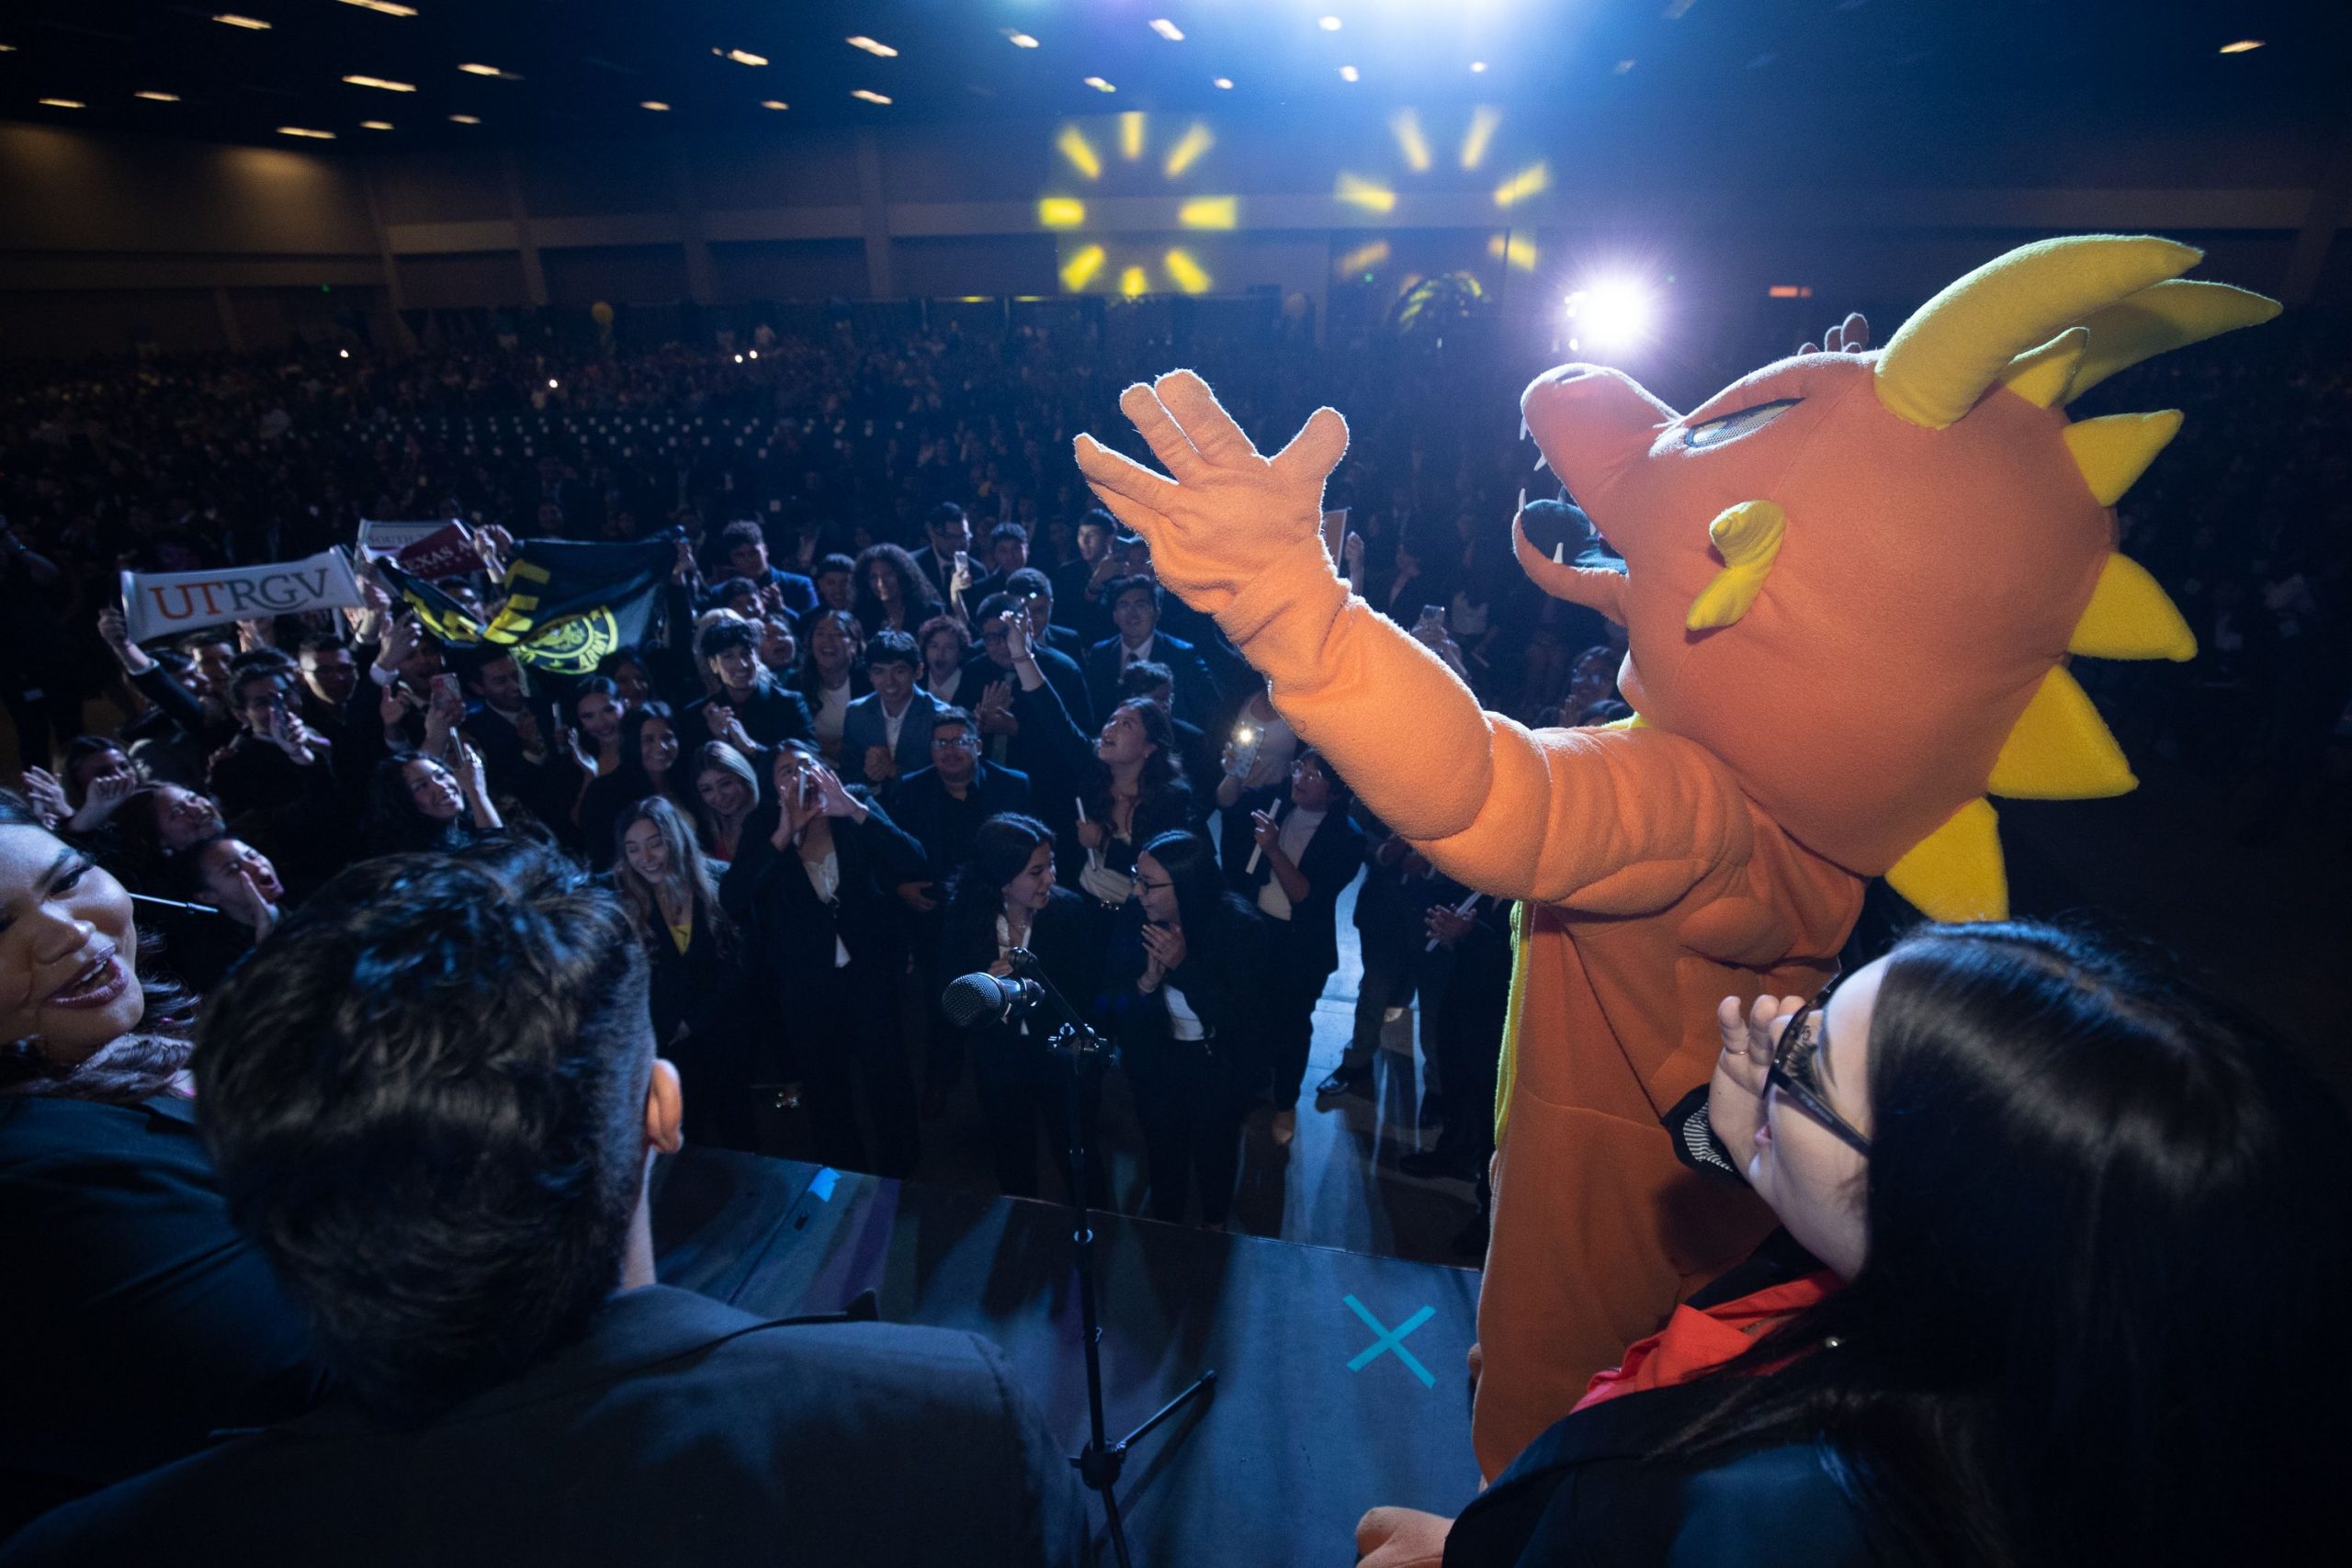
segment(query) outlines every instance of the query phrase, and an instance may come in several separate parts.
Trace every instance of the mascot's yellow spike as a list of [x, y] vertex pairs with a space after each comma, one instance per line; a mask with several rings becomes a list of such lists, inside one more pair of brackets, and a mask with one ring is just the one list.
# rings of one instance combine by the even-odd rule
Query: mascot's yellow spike
[[2090, 334], [2090, 350], [2076, 371], [2066, 400], [2070, 401], [2115, 373], [2148, 358], [2233, 330], [2267, 322], [2279, 314], [2279, 303], [2258, 294], [2214, 282], [2175, 279], [2154, 285], [2089, 317], [2084, 323]]
[[2057, 406], [2067, 398], [2074, 376], [2090, 344], [2090, 333], [2084, 328], [2075, 326], [2041, 346], [2013, 360], [1998, 378], [1999, 384], [2044, 410]]
[[1993, 766], [1986, 786], [1988, 794], [2013, 798], [2071, 799], [2108, 797], [2128, 793], [2138, 784], [2126, 758], [2086, 693], [2064, 667], [2052, 668], [2007, 737]]
[[1894, 890], [1932, 919], [1944, 922], [2006, 919], [2008, 911], [2005, 861], [1998, 840], [1996, 812], [1988, 801], [1979, 798], [1964, 806], [1930, 836], [1915, 846], [1886, 874], [1885, 879]]
[[1752, 605], [1772, 567], [1785, 531], [1785, 513], [1780, 506], [1769, 501], [1750, 501], [1725, 509], [1710, 524], [1710, 536], [1727, 564], [1693, 601], [1685, 621], [1690, 632], [1728, 626], [1741, 618]]
[[2069, 640], [2068, 653], [2113, 660], [2164, 659], [2181, 662], [2194, 658], [2197, 649], [2195, 636], [2171, 599], [2144, 569], [2120, 553], [2109, 555], [2090, 601]]
[[2101, 505], [2112, 507], [2179, 430], [2183, 415], [2177, 410], [2149, 413], [2112, 415], [2068, 424], [2062, 434], [2077, 465]]
[[1883, 405], [1911, 423], [1941, 430], [1963, 417], [2015, 356], [2101, 310], [2185, 271], [2201, 258], [2195, 248], [2154, 237], [2077, 236], [2030, 244], [1987, 264], [1946, 288], [1900, 327], [1876, 361], [1874, 384]]

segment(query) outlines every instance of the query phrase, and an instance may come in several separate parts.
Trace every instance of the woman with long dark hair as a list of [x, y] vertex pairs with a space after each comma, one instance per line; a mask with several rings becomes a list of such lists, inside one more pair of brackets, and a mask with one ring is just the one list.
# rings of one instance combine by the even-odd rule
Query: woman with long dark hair
[[1226, 886], [1213, 845], [1199, 834], [1179, 830], [1150, 838], [1135, 860], [1135, 897], [1120, 911], [1114, 931], [1104, 981], [1105, 1006], [1133, 1090], [1146, 1145], [1149, 1212], [1154, 1218], [1182, 1224], [1195, 1187], [1203, 1224], [1221, 1229], [1228, 1213], [1238, 1169], [1240, 1129], [1248, 1097], [1265, 1068], [1258, 1018], [1270, 976], [1264, 920]]
[[2148, 964], [2073, 933], [2021, 922], [1924, 928], [1812, 1002], [1762, 998], [1745, 1019], [1727, 998], [1717, 1077], [1668, 1119], [1685, 1157], [1750, 1184], [1781, 1219], [1787, 1235], [1679, 1309], [1662, 1333], [1638, 1343], [1454, 1521], [1442, 1549], [1449, 1565], [1712, 1561], [1804, 1565], [1873, 1562], [2043, 1564], [2308, 1561], [2329, 1536], [2346, 1454], [2338, 1404], [2352, 1377], [2337, 1315], [2352, 1282], [2352, 1204], [2338, 1167], [2352, 1133], [2343, 1109], [2293, 1055]]
[[[1053, 833], [1040, 821], [1020, 814], [1002, 814], [987, 818], [976, 830], [968, 857], [953, 876], [945, 911], [941, 975], [954, 976], [981, 971], [1001, 976], [1012, 974], [1010, 955], [1016, 948], [1030, 951], [1062, 994], [1082, 1006], [1094, 996], [1101, 969], [1102, 935], [1095, 912], [1085, 900], [1056, 884]], [[965, 1032], [1001, 1190], [1010, 1196], [1036, 1197], [1038, 1133], [1068, 1187], [1068, 1066], [1057, 1058], [1047, 1043], [1053, 1021], [1023, 1018], [1010, 1022], [986, 1021]]]
[[398, 751], [379, 762], [370, 779], [366, 835], [373, 853], [456, 850], [481, 833], [499, 831], [504, 824], [490, 795], [480, 753], [460, 740], [455, 744], [460, 761], [453, 767], [420, 751]]
[[[782, 1078], [805, 1089], [819, 1157], [829, 1164], [899, 1178], [910, 1172], [920, 1154], [916, 1092], [903, 1039], [895, 988], [905, 970], [898, 886], [929, 877], [922, 846], [896, 826], [864, 787], [844, 785], [807, 741], [791, 740], [776, 749], [774, 763], [775, 797], [757, 809], [741, 835], [741, 852], [720, 885], [724, 905], [743, 930], [754, 986], [746, 1001], [760, 1010], [783, 1065]], [[856, 1106], [863, 1096], [876, 1139], [871, 1165]]]
[[735, 925], [720, 906], [716, 880], [686, 816], [669, 799], [655, 795], [638, 801], [622, 818], [610, 876], [649, 956], [650, 1010], [659, 1050], [677, 1065], [688, 1087], [689, 1138], [752, 1153], [759, 1151], [752, 1112], [753, 1058], [740, 1011], [744, 954]]
[[51, 834], [25, 799], [0, 790], [0, 1246], [13, 1285], [0, 1294], [0, 1337], [22, 1351], [0, 1430], [0, 1540], [44, 1507], [193, 1451], [218, 1427], [265, 1424], [300, 1412], [319, 1393], [320, 1376], [307, 1359], [305, 1330], [260, 1260], [232, 1225], [195, 1126], [187, 1075], [194, 998], [153, 972], [124, 887], [86, 855]]
[[759, 783], [752, 760], [735, 745], [713, 739], [698, 747], [687, 773], [687, 791], [695, 799], [695, 818], [703, 852], [718, 862], [729, 863], [739, 855], [741, 832], [761, 800]]
[[693, 802], [684, 793], [684, 780], [679, 765], [682, 743], [676, 719], [668, 703], [651, 700], [632, 705], [621, 721], [618, 743], [620, 764], [613, 771], [590, 782], [581, 802], [580, 827], [590, 853], [600, 864], [614, 852], [620, 818], [639, 801], [649, 795], [662, 795], [690, 813]]
[[605, 675], [590, 675], [578, 682], [571, 698], [572, 724], [559, 730], [559, 743], [580, 774], [570, 814], [572, 826], [577, 827], [587, 787], [596, 779], [616, 772], [621, 762], [620, 731], [628, 705], [616, 682]]
[[807, 703], [820, 751], [827, 759], [838, 759], [848, 705], [872, 689], [862, 666], [863, 634], [859, 622], [846, 611], [820, 610], [808, 620], [806, 635], [808, 655], [805, 667], [793, 684]]
[[915, 635], [928, 620], [941, 614], [943, 605], [909, 550], [893, 543], [876, 543], [865, 549], [856, 558], [855, 577], [857, 594], [853, 614], [869, 637], [887, 627]]
[[1018, 687], [1016, 711], [1024, 725], [1035, 725], [1057, 751], [1078, 791], [1069, 838], [1062, 845], [1064, 864], [1085, 891], [1108, 907], [1123, 905], [1131, 891], [1138, 847], [1163, 833], [1184, 829], [1192, 820], [1192, 801], [1171, 717], [1156, 701], [1139, 696], [1118, 704], [1092, 739], [1080, 731], [1035, 657], [1024, 615], [1008, 615], [1002, 618]]

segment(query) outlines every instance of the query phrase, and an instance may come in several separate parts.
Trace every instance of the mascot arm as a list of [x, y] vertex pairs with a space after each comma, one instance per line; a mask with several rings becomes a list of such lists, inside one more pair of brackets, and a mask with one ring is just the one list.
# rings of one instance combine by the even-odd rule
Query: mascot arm
[[1669, 904], [1711, 866], [1740, 852], [1748, 819], [1718, 768], [1695, 745], [1658, 732], [1534, 731], [1481, 709], [1475, 697], [1434, 654], [1347, 591], [1320, 540], [1322, 485], [1346, 447], [1345, 422], [1321, 409], [1290, 446], [1272, 458], [1261, 457], [1195, 375], [1180, 370], [1124, 393], [1121, 405], [1174, 478], [1160, 475], [1080, 435], [1077, 461], [1101, 501], [1149, 542], [1156, 572], [1190, 604], [1213, 615], [1270, 683], [1274, 703], [1306, 739], [1329, 754], [1370, 807], [1451, 876], [1489, 894], [1631, 915]]

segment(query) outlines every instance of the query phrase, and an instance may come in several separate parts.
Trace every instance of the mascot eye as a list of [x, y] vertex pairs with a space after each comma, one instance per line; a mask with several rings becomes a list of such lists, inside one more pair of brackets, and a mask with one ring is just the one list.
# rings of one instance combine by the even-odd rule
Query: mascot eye
[[1760, 404], [1724, 415], [1686, 430], [1685, 446], [1694, 449], [1711, 448], [1753, 432], [1771, 423], [1803, 400], [1785, 399]]

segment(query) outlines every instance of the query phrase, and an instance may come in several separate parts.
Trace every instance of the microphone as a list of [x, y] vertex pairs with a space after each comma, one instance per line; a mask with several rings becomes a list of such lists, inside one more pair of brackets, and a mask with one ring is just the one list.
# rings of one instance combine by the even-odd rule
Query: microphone
[[942, 998], [943, 1010], [956, 1026], [969, 1028], [989, 1020], [1003, 1023], [1043, 999], [1044, 990], [1033, 980], [1001, 978], [985, 972], [976, 972], [957, 977], [947, 986]]

